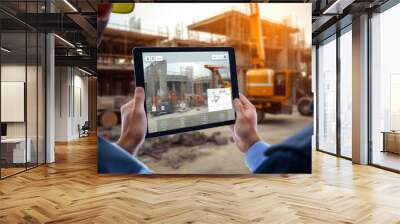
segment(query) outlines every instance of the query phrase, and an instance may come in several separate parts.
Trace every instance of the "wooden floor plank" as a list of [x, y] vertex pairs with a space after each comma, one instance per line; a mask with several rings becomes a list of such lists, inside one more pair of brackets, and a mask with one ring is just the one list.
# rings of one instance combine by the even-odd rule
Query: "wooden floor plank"
[[96, 174], [96, 138], [90, 137], [66, 144], [57, 144], [56, 153], [56, 163], [43, 166], [0, 181], [0, 223], [173, 223], [400, 223], [400, 175], [368, 166], [354, 165], [350, 161], [341, 159], [319, 152], [313, 152], [313, 175], [283, 175], [197, 176], [193, 175], [179, 176], [162, 176], [150, 177], [142, 176], [100, 175]]

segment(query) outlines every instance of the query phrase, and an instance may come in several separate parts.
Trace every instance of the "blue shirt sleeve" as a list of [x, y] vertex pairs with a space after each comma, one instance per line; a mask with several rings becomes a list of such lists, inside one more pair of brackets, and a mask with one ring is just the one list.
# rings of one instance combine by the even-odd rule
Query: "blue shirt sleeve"
[[265, 162], [268, 158], [269, 157], [265, 156], [265, 152], [267, 151], [270, 146], [269, 144], [264, 141], [260, 140], [259, 141], [253, 144], [246, 153], [245, 157], [245, 161], [247, 166], [250, 170], [252, 172], [254, 172], [259, 166]]
[[[280, 143], [269, 146], [268, 148], [264, 150], [264, 155], [261, 155], [262, 160], [265, 161], [260, 164], [253, 158], [254, 163], [259, 164], [256, 168], [252, 168], [252, 173], [311, 173], [312, 168], [311, 163], [312, 156], [311, 155], [311, 137], [313, 133], [313, 126], [314, 125], [310, 124], [301, 131], [285, 140]], [[249, 150], [249, 154], [253, 152]], [[258, 149], [261, 151], [263, 149]]]
[[116, 144], [110, 142], [102, 137], [98, 137], [98, 142], [97, 146], [98, 148], [97, 163], [98, 173], [128, 174], [150, 174], [154, 172], [134, 156], [130, 154], [125, 150]]

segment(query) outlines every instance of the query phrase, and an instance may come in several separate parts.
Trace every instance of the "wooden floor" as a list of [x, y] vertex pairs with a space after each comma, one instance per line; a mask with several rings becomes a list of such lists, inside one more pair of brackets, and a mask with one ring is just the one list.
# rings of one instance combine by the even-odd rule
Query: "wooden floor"
[[149, 177], [96, 175], [96, 146], [95, 138], [91, 137], [78, 142], [57, 145], [57, 163], [40, 167], [0, 181], [0, 223], [40, 223], [44, 222], [57, 223], [211, 223], [367, 223], [400, 223], [400, 175], [368, 166], [353, 165], [348, 161], [318, 152], [313, 153], [313, 175], [291, 175], [287, 176], [271, 175], [247, 176], [155, 176]]
[[5, 168], [1, 168], [1, 173], [2, 177], [5, 177], [10, 176], [17, 173], [25, 171], [26, 169], [25, 167], [21, 168], [23, 167], [10, 167]]

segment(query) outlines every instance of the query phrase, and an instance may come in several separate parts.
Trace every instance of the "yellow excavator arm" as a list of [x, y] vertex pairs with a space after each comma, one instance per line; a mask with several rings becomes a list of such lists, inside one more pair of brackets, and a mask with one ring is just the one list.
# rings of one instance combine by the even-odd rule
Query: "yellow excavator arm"
[[260, 16], [259, 4], [257, 3], [246, 3], [249, 5], [250, 11], [250, 44], [251, 48], [254, 53], [252, 55], [251, 62], [253, 66], [253, 68], [264, 68], [265, 66], [265, 55], [264, 42], [263, 35], [262, 24]]
[[212, 88], [215, 88], [215, 81], [214, 77], [216, 76], [224, 88], [229, 88], [231, 87], [231, 83], [228, 81], [224, 81], [219, 71], [220, 68], [223, 68], [223, 66], [205, 65], [203, 66], [211, 71], [212, 79]]

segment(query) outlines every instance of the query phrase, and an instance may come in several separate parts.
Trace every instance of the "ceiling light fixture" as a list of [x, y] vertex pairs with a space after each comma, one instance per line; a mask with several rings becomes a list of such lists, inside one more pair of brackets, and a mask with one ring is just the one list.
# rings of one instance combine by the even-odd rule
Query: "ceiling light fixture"
[[78, 71], [79, 70], [84, 73], [90, 76], [93, 74], [85, 70], [78, 67]]
[[75, 48], [75, 45], [74, 45], [70, 42], [60, 36], [56, 34], [53, 35], [62, 41], [66, 44], [73, 48]]
[[78, 55], [84, 55], [83, 49], [79, 48], [77, 48], [76, 51]]
[[67, 0], [63, 0], [65, 4], [67, 4], [74, 12], [78, 12], [78, 10]]
[[326, 15], [331, 14], [342, 14], [344, 9], [346, 8], [354, 2], [354, 0], [337, 0], [331, 4], [327, 9], [326, 8], [322, 14]]
[[1, 49], [0, 47], [1, 51], [3, 51], [7, 53], [10, 53], [12, 51], [4, 47], [1, 47]]

